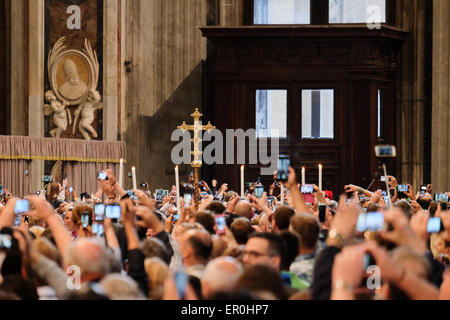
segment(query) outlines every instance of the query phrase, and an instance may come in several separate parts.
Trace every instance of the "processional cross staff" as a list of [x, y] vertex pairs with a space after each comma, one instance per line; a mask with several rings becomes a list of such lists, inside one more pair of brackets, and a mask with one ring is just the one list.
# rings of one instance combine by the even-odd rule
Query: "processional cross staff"
[[201, 145], [202, 141], [201, 137], [202, 131], [209, 131], [216, 129], [209, 121], [207, 125], [202, 125], [200, 119], [203, 115], [198, 110], [198, 108], [196, 108], [194, 113], [190, 115], [194, 120], [194, 125], [188, 125], [183, 121], [182, 125], [176, 128], [186, 131], [193, 131], [193, 139], [190, 140], [193, 142], [193, 151], [191, 151], [191, 155], [193, 155], [193, 160], [190, 166], [194, 168], [194, 183], [195, 193], [194, 198], [196, 209], [198, 209], [199, 201], [200, 197], [199, 178], [199, 169], [202, 165], [202, 156]]

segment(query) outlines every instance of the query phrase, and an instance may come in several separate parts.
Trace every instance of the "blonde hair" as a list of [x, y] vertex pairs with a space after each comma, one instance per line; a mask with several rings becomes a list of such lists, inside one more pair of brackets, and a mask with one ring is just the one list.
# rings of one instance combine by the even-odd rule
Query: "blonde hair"
[[149, 279], [149, 295], [150, 299], [155, 300], [160, 300], [163, 298], [164, 290], [164, 281], [168, 278], [169, 274], [169, 269], [166, 263], [161, 259], [157, 257], [151, 258], [145, 258], [144, 264], [145, 270]]

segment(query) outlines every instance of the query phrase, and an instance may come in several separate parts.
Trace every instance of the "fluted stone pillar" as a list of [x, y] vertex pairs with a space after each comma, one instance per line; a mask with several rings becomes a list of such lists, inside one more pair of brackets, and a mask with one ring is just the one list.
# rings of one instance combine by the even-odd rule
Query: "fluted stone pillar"
[[244, 0], [220, 0], [220, 26], [239, 26], [244, 25]]
[[426, 25], [425, 8], [425, 1], [421, 0], [400, 0], [396, 2], [396, 25], [409, 32], [409, 36], [402, 49], [398, 86], [397, 87], [397, 145], [398, 149], [397, 166], [397, 176], [401, 182], [411, 183], [416, 190], [423, 183], [430, 183], [424, 180], [424, 109], [426, 103], [425, 90], [425, 48], [424, 44], [426, 35], [425, 30]]
[[118, 68], [121, 64], [119, 52], [120, 46], [118, 34], [119, 30], [119, 19], [121, 14], [119, 5], [122, 0], [108, 0], [103, 2], [104, 27], [103, 46], [103, 61], [104, 65], [103, 72], [103, 99], [104, 103], [103, 116], [103, 139], [109, 141], [116, 141], [118, 133], [118, 108], [120, 104], [119, 97], [119, 89], [120, 91], [119, 81], [121, 76], [118, 72]]
[[[44, 137], [44, 116], [43, 112], [44, 96], [44, 79], [45, 63], [44, 59], [45, 51], [45, 6], [45, 0], [29, 0], [29, 86], [28, 109], [29, 118], [28, 123], [28, 135], [31, 137]], [[39, 190], [41, 187], [41, 182], [44, 171], [44, 161], [35, 159], [32, 163], [31, 175], [32, 181], [32, 190]]]
[[450, 190], [450, 153], [449, 149], [450, 145], [450, 74], [449, 70], [450, 52], [450, 27], [449, 23], [450, 19], [450, 1], [434, 0], [433, 21], [433, 84], [432, 121], [432, 178], [433, 188], [435, 192], [442, 192]]
[[10, 56], [11, 70], [14, 70], [10, 74], [10, 106], [11, 104], [10, 116], [8, 120], [10, 125], [10, 135], [16, 135], [25, 136], [27, 129], [24, 124], [26, 123], [26, 117], [28, 102], [27, 93], [25, 89], [27, 80], [25, 70], [26, 66], [25, 61], [27, 54], [25, 45], [26, 41], [25, 36], [25, 21], [28, 19], [25, 16], [25, 0], [12, 0], [10, 3], [11, 18], [10, 20], [11, 24], [10, 29], [11, 34], [10, 37], [12, 40], [10, 44]]

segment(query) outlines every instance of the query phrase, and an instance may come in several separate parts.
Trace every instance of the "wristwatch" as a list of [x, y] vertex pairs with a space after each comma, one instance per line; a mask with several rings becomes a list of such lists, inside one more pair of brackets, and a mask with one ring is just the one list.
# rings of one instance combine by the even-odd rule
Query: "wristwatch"
[[339, 281], [338, 279], [334, 285], [333, 289], [336, 290], [344, 290], [348, 291], [353, 292], [355, 288], [353, 288], [355, 287], [346, 283], [342, 280], [339, 279]]
[[329, 239], [338, 241], [341, 246], [344, 246], [345, 243], [345, 239], [342, 235], [338, 233], [336, 229], [331, 229], [328, 234], [328, 237]]

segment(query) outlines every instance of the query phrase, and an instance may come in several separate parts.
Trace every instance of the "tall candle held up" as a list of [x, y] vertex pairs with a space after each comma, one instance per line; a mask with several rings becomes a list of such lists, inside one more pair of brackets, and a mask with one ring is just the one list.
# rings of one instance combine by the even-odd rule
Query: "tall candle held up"
[[305, 182], [305, 167], [302, 167], [301, 174], [301, 181], [302, 185], [303, 185], [307, 184]]
[[242, 165], [241, 168], [241, 196], [243, 199], [244, 195], [244, 165]]
[[318, 165], [319, 171], [319, 186], [318, 186], [321, 191], [322, 191], [322, 170], [323, 168], [321, 164]]
[[123, 160], [121, 157], [120, 162], [119, 178], [119, 185], [123, 190]]
[[136, 175], [136, 171], [135, 167], [132, 167], [132, 173], [133, 185], [133, 189], [136, 190], [137, 190]]
[[179, 176], [179, 168], [177, 165], [175, 168], [176, 190], [176, 197], [177, 213], [180, 214], [180, 193]]

